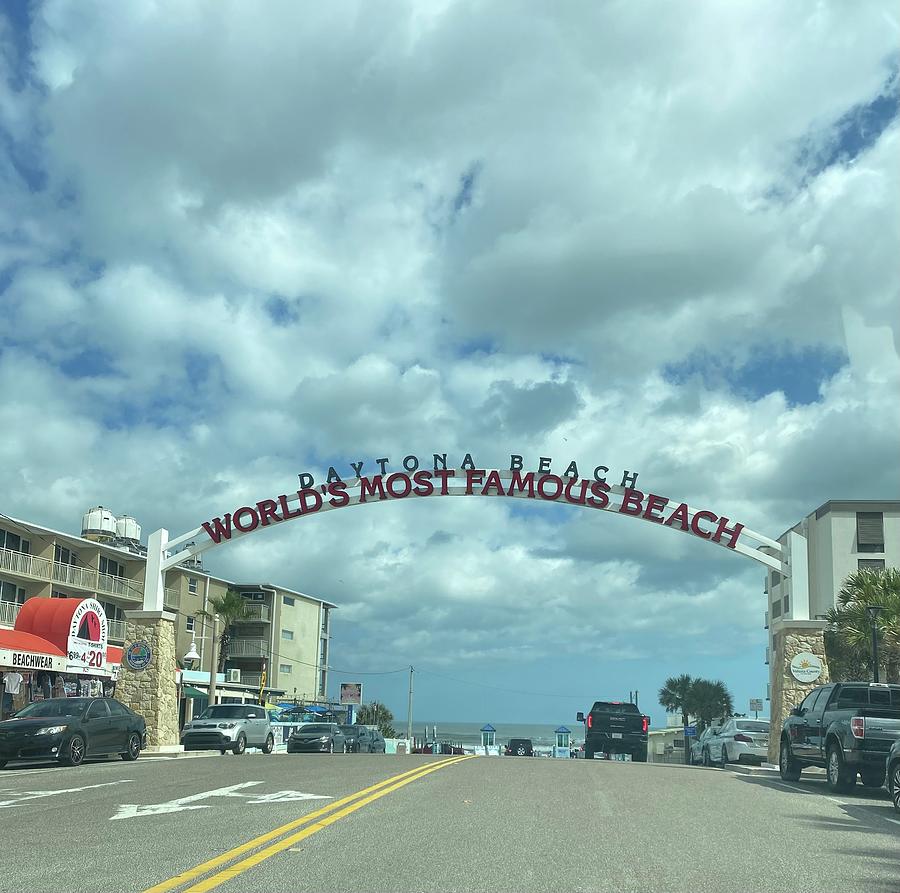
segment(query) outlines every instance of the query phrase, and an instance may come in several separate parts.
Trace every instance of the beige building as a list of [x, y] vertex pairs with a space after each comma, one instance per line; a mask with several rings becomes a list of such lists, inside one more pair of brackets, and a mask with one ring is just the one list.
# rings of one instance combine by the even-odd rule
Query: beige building
[[[825, 503], [781, 536], [779, 540], [787, 551], [793, 570], [792, 578], [785, 578], [776, 570], [767, 571], [765, 587], [768, 609], [765, 614], [765, 625], [768, 631], [766, 663], [770, 665], [770, 692], [776, 668], [772, 660], [783, 627], [800, 621], [811, 627], [825, 627], [824, 619], [828, 610], [835, 605], [843, 583], [850, 574], [860, 569], [880, 569], [900, 567], [900, 501], [845, 501], [833, 500]], [[790, 556], [790, 535], [799, 534], [792, 542], [802, 544], [806, 556]]]
[[[165, 581], [165, 607], [176, 613], [176, 654], [180, 657], [188, 653], [193, 643], [201, 659], [194, 669], [210, 671], [212, 621], [204, 615], [211, 612], [210, 599], [224, 595], [229, 588], [238, 591], [247, 601], [248, 617], [232, 627], [225, 677], [226, 687], [259, 687], [265, 665], [266, 689], [290, 699], [314, 700], [327, 694], [330, 615], [334, 605], [312, 596], [269, 583], [237, 583], [209, 574], [196, 559], [168, 570]], [[85, 514], [80, 537], [0, 514], [0, 627], [12, 628], [22, 603], [33, 597], [96, 597], [103, 605], [109, 621], [109, 639], [112, 644], [124, 645], [125, 610], [142, 608], [146, 549], [140, 544], [140, 527], [132, 518], [117, 518], [100, 507]]]

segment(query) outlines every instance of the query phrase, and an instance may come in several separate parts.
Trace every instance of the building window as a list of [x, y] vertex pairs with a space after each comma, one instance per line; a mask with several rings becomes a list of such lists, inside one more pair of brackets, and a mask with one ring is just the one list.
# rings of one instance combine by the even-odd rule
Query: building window
[[789, 595], [786, 594], [783, 598], [782, 603], [782, 609], [784, 614], [788, 614], [790, 607]]
[[292, 666], [289, 664], [280, 663], [279, 666], [279, 674], [290, 674], [292, 671]]
[[857, 526], [857, 546], [859, 552], [884, 552], [884, 536], [883, 513], [879, 512], [856, 512]]
[[286, 629], [281, 629], [281, 635], [282, 639], [290, 641], [294, 640], [294, 631]]
[[69, 596], [68, 594], [62, 591], [53, 589], [51, 593], [51, 598], [68, 598]]
[[110, 602], [103, 601], [101, 603], [108, 620], [114, 621], [123, 620], [124, 618], [124, 612], [122, 608]]
[[328, 634], [329, 622], [329, 609], [323, 607], [322, 612], [322, 623], [321, 632], [324, 636]]
[[70, 550], [57, 544], [54, 548], [54, 562], [70, 565], [76, 565], [77, 561], [76, 554]]
[[885, 559], [858, 559], [858, 570], [885, 570]]
[[320, 665], [323, 667], [327, 664], [327, 639], [323, 638], [320, 643]]
[[782, 613], [782, 602], [780, 599], [772, 603], [771, 615], [773, 619], [780, 617]]
[[195, 616], [186, 616], [186, 628], [187, 632], [193, 633], [195, 630]]
[[190, 594], [198, 594], [198, 578], [188, 577], [188, 590]]
[[325, 697], [326, 693], [326, 671], [322, 670], [320, 674], [319, 681], [319, 686], [318, 697]]
[[772, 570], [770, 577], [770, 586], [773, 587], [780, 584], [781, 580], [781, 576], [780, 572]]
[[286, 606], [295, 606], [295, 599], [292, 597], [284, 595], [283, 598], [283, 604]]
[[124, 566], [113, 560], [101, 555], [99, 561], [99, 570], [101, 574], [120, 578], [124, 576]]
[[0, 580], [0, 601], [19, 604], [24, 604], [25, 600], [25, 592], [24, 588], [17, 586], [13, 583], [4, 580]]
[[0, 548], [4, 548], [13, 551], [18, 551], [26, 554], [30, 554], [30, 543], [22, 538], [17, 534], [1, 529], [0, 530]]

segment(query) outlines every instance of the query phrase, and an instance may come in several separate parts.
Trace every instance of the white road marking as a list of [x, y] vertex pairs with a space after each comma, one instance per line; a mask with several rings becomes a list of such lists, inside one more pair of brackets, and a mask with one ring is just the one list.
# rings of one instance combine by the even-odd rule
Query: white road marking
[[260, 795], [248, 801], [249, 804], [279, 803], [286, 802], [295, 802], [307, 800], [316, 800], [333, 799], [331, 796], [310, 794], [291, 790], [286, 790], [275, 792], [270, 794]]
[[41, 799], [59, 794], [74, 793], [80, 792], [91, 789], [132, 782], [132, 779], [122, 779], [114, 781], [83, 786], [67, 789], [60, 789], [45, 791], [27, 791], [19, 792], [6, 790], [2, 793], [12, 794], [15, 799], [4, 800], [0, 801], [0, 809], [5, 809], [12, 808], [24, 802], [32, 800]]
[[244, 797], [249, 795], [237, 793], [241, 789], [261, 784], [261, 781], [250, 781], [222, 788], [206, 791], [157, 804], [152, 804], [143, 806], [135, 804], [123, 804], [119, 805], [117, 814], [109, 818], [114, 820], [152, 815], [158, 815], [190, 810], [210, 808], [206, 805], [195, 805], [199, 801], [215, 797]]

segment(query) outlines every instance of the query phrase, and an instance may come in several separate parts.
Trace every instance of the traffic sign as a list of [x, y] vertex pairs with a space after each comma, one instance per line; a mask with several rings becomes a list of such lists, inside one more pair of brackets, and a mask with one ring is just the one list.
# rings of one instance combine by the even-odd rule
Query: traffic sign
[[749, 707], [750, 711], [758, 712], [763, 710], [763, 699], [751, 698]]
[[685, 737], [692, 737], [696, 736], [697, 732], [696, 726], [684, 726], [684, 733]]

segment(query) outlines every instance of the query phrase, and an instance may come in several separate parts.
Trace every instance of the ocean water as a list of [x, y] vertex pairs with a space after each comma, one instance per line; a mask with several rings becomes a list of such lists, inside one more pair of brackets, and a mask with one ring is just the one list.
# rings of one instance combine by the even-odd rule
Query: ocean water
[[[504, 745], [512, 738], [530, 738], [535, 746], [554, 746], [556, 741], [555, 729], [564, 724], [571, 732], [571, 740], [580, 743], [583, 739], [583, 727], [581, 723], [540, 724], [492, 723], [478, 723], [442, 722], [438, 720], [425, 722], [414, 721], [413, 734], [415, 738], [433, 740], [433, 726], [437, 726], [437, 741], [457, 743], [466, 746], [481, 745], [481, 727], [490, 724], [495, 728], [497, 745]], [[405, 724], [401, 719], [393, 723], [398, 732], [405, 733]]]

